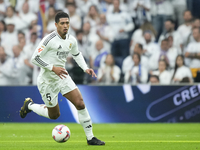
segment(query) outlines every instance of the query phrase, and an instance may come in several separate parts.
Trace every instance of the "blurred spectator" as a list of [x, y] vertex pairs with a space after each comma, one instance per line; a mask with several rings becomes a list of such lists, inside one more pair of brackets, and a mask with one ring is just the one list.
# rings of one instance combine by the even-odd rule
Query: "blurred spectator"
[[143, 35], [144, 39], [145, 40], [143, 44], [144, 54], [146, 56], [149, 58], [151, 57], [153, 53], [155, 53], [159, 52], [159, 48], [158, 44], [152, 41], [152, 32], [150, 31], [145, 31]]
[[7, 55], [5, 52], [4, 47], [0, 46], [0, 66], [6, 61]]
[[18, 44], [21, 39], [25, 39], [25, 35], [24, 32], [20, 31], [17, 33], [18, 42]]
[[172, 75], [171, 82], [174, 83], [179, 83], [186, 77], [188, 77], [191, 84], [193, 82], [192, 75], [191, 71], [190, 70], [186, 65], [185, 67], [184, 59], [183, 55], [178, 55], [176, 59], [175, 69], [172, 71]]
[[15, 30], [15, 27], [14, 20], [10, 19], [6, 19], [5, 21], [7, 30], [5, 33], [3, 38], [2, 39], [2, 46], [4, 46], [6, 54], [10, 56], [14, 56], [13, 55], [12, 47], [17, 44], [18, 44], [17, 33]]
[[134, 29], [134, 25], [132, 21], [131, 16], [127, 13], [120, 10], [120, 4], [119, 0], [113, 0], [113, 4], [114, 8], [113, 12], [112, 12], [107, 15], [107, 19], [108, 23], [111, 27], [113, 29], [114, 37], [114, 41], [112, 44], [111, 52], [115, 59], [117, 65], [121, 67], [123, 59], [127, 56], [129, 55], [129, 46], [130, 42], [129, 37], [129, 32], [133, 30]]
[[[162, 40], [160, 48], [160, 51], [152, 54], [152, 55], [149, 60], [149, 64], [150, 70], [154, 70], [158, 69], [158, 61], [161, 60], [165, 60], [169, 66], [173, 68], [174, 65], [172, 64], [176, 58], [177, 54], [178, 56], [178, 51], [176, 51], [172, 48], [170, 48], [170, 44], [168, 40], [169, 39], [165, 39], [163, 40]], [[171, 40], [170, 42], [172, 42]]]
[[104, 65], [107, 54], [108, 56], [108, 52], [104, 47], [103, 42], [102, 40], [98, 40], [96, 43], [96, 49], [98, 53], [94, 56], [91, 56], [93, 61], [93, 65], [92, 68], [93, 68], [95, 73], [97, 74], [97, 72], [100, 66], [103, 65]]
[[19, 12], [19, 16], [22, 20], [22, 21], [26, 23], [26, 28], [25, 28], [22, 30], [27, 32], [28, 28], [30, 27], [32, 22], [36, 20], [37, 20], [37, 15], [34, 13], [29, 11], [30, 6], [29, 6], [28, 2], [25, 1], [22, 6], [22, 11]]
[[89, 22], [92, 28], [93, 27], [94, 27], [99, 24], [100, 20], [98, 11], [96, 6], [95, 5], [91, 5], [89, 9], [88, 13], [84, 18], [84, 22]]
[[183, 19], [184, 17], [184, 24], [182, 24], [178, 27], [177, 31], [180, 35], [182, 39], [183, 43], [183, 47], [185, 48], [187, 40], [188, 37], [191, 32], [192, 26], [192, 16], [191, 11], [187, 10], [184, 12]]
[[104, 14], [100, 14], [100, 23], [101, 24], [97, 25], [96, 30], [97, 35], [99, 36], [101, 40], [103, 40], [104, 45], [105, 49], [107, 49], [110, 54], [111, 50], [111, 44], [113, 41], [113, 33], [112, 29], [108, 24], [106, 20], [106, 15]]
[[56, 30], [55, 23], [55, 16], [56, 12], [54, 7], [50, 6], [52, 7], [49, 7], [48, 12], [46, 18], [47, 21], [46, 26], [47, 24], [46, 30], [46, 34], [48, 34], [53, 31]]
[[83, 28], [83, 42], [85, 45], [85, 46], [88, 56], [85, 56], [86, 60], [87, 63], [88, 61], [89, 66], [92, 66], [92, 61], [90, 60], [93, 60], [89, 57], [96, 55], [97, 52], [95, 50], [95, 45], [96, 43], [99, 39], [98, 35], [95, 33], [91, 31], [91, 27], [89, 22], [85, 22], [87, 23], [84, 23]]
[[174, 41], [173, 42], [173, 38], [174, 37], [170, 36], [166, 39], [168, 39], [169, 48], [168, 53], [169, 53], [173, 54], [170, 56], [169, 64], [169, 68], [172, 69], [174, 69], [175, 65], [176, 57], [180, 54], [182, 54], [181, 49], [177, 49], [177, 47], [175, 47], [173, 43]]
[[171, 36], [173, 37], [173, 41], [175, 42], [173, 42], [174, 46], [178, 48], [179, 50], [181, 46], [182, 47], [183, 42], [182, 38], [178, 32], [174, 30], [175, 25], [173, 20], [171, 19], [169, 19], [165, 21], [165, 30], [159, 38], [159, 43], [164, 39], [169, 38], [167, 37]]
[[112, 4], [112, 0], [99, 0], [99, 3], [98, 8], [100, 12], [101, 13], [105, 13], [103, 14], [107, 13], [108, 9]]
[[21, 38], [19, 41], [18, 45], [21, 51], [23, 51], [24, 47], [26, 44], [26, 39], [25, 38]]
[[188, 46], [185, 53], [186, 61], [186, 65], [187, 65], [191, 68], [200, 68], [200, 29], [198, 28], [194, 28], [193, 31], [193, 36], [195, 40], [195, 42], [188, 43], [190, 44]]
[[184, 11], [187, 9], [187, 3], [186, 5], [187, 1], [186, 3], [187, 0], [172, 0], [173, 10], [174, 8], [174, 13], [173, 17], [176, 21], [177, 19], [177, 26], [182, 25], [180, 24], [184, 23], [183, 16]]
[[25, 72], [28, 78], [28, 83], [33, 82], [32, 80], [33, 80], [32, 78], [34, 65], [32, 64], [30, 60], [31, 60], [32, 55], [37, 46], [39, 42], [38, 38], [37, 37], [37, 33], [32, 33], [31, 36], [30, 43], [25, 45], [24, 50], [23, 48], [24, 56], [24, 64], [25, 64], [23, 69], [24, 69], [23, 71]]
[[134, 62], [134, 66], [132, 66], [131, 70], [126, 72], [124, 78], [124, 82], [127, 83], [135, 84], [142, 83], [146, 83], [148, 78], [148, 72], [146, 68], [142, 66], [140, 62], [141, 62], [141, 59], [140, 54], [136, 53], [135, 52], [132, 56], [133, 62]]
[[57, 2], [59, 1], [53, 0], [46, 0], [45, 3], [45, 10], [47, 10], [51, 7], [54, 7], [56, 11], [59, 10], [63, 10], [64, 9], [64, 5], [62, 5], [62, 3]]
[[122, 66], [122, 70], [123, 74], [127, 74], [125, 73], [129, 71], [133, 68], [134, 64], [134, 62], [132, 57], [133, 53], [138, 53], [140, 56], [141, 60], [140, 63], [141, 61], [141, 66], [145, 68], [146, 70], [150, 69], [148, 67], [148, 58], [142, 54], [144, 53], [143, 46], [141, 44], [137, 43], [136, 45], [135, 43], [135, 47], [134, 49], [129, 56], [126, 57], [123, 61]]
[[197, 72], [199, 71], [200, 67], [200, 29], [198, 28], [194, 28], [193, 31], [193, 36], [195, 41], [188, 44], [188, 46], [185, 53], [185, 56], [186, 60], [185, 58], [186, 65], [188, 65], [192, 72], [193, 78], [196, 78]]
[[103, 83], [107, 84], [114, 83], [118, 83], [120, 78], [121, 71], [119, 67], [116, 64], [115, 66], [114, 56], [113, 58], [112, 54], [108, 54], [106, 57], [105, 61], [105, 65], [103, 65], [99, 68], [98, 72], [97, 77], [99, 83]]
[[87, 50], [86, 43], [83, 42], [83, 30], [80, 30], [76, 32], [76, 37], [79, 50], [81, 51], [83, 56], [86, 60], [86, 63], [88, 63], [88, 60], [87, 60], [89, 57], [88, 51]]
[[69, 33], [73, 35], [74, 36], [76, 35], [76, 31], [80, 30], [81, 28], [81, 23], [82, 25], [81, 18], [76, 12], [76, 8], [75, 3], [67, 3], [66, 6], [67, 4], [67, 9], [69, 13], [70, 19], [70, 26]]
[[12, 19], [15, 25], [15, 30], [19, 30], [17, 31], [22, 30], [24, 30], [22, 29], [27, 28], [27, 24], [24, 22], [22, 20], [15, 12], [14, 7], [11, 6], [7, 7], [6, 12], [5, 23], [7, 19], [8, 20]]
[[159, 80], [159, 76], [155, 75], [150, 75], [149, 79], [149, 83], [152, 84], [160, 84]]
[[159, 63], [158, 70], [152, 72], [151, 74], [153, 75], [157, 75], [159, 78], [160, 85], [161, 84], [170, 84], [171, 80], [171, 75], [169, 71], [167, 71], [167, 64], [165, 60], [160, 60]]
[[151, 22], [151, 16], [150, 12], [151, 4], [150, 0], [133, 0], [129, 5], [129, 9], [131, 12], [133, 19], [134, 17], [134, 22], [136, 26], [140, 26], [146, 21]]
[[6, 30], [6, 26], [4, 21], [2, 19], [0, 22], [0, 44], [1, 46], [2, 38], [4, 38], [4, 35]]
[[193, 29], [198, 28], [200, 28], [200, 19], [198, 18], [194, 18], [192, 24], [192, 29], [190, 30], [190, 34], [188, 35], [186, 43], [183, 44], [185, 45], [184, 52], [185, 52], [189, 43], [194, 42], [195, 42], [195, 40], [193, 36]]
[[[122, 0], [119, 0], [119, 7], [120, 11], [127, 12], [128, 12], [128, 7], [124, 4]], [[107, 14], [111, 13], [115, 10], [115, 6], [113, 4], [114, 1], [112, 0], [112, 4], [110, 5], [109, 6], [107, 12]]]
[[9, 2], [8, 5], [5, 1], [4, 3], [4, 0], [0, 0], [0, 20], [3, 20], [5, 16], [6, 12], [6, 8], [9, 6]]
[[30, 6], [30, 12], [35, 13], [35, 14], [38, 13], [39, 9], [39, 4], [40, 0], [28, 0], [29, 1], [26, 0], [17, 0], [16, 7], [15, 5], [15, 9], [18, 13], [19, 12], [23, 10], [21, 9], [23, 6], [24, 2], [26, 2], [27, 1], [29, 6]]
[[151, 35], [151, 42], [154, 42], [155, 40], [156, 35], [156, 31], [150, 22], [146, 21], [145, 20], [144, 24], [141, 25], [139, 29], [135, 30], [133, 34], [132, 33], [131, 41], [130, 46], [131, 44], [131, 49], [133, 49], [135, 44], [138, 43], [144, 44], [145, 43], [145, 39], [144, 39], [143, 35], [145, 32], [149, 32], [153, 33]]
[[97, 6], [98, 5], [98, 1], [96, 0], [76, 0], [76, 5], [77, 3], [79, 15], [83, 18], [84, 17], [88, 14], [88, 9], [89, 11], [90, 6], [94, 5]]
[[164, 30], [164, 23], [167, 19], [171, 19], [174, 12], [173, 11], [173, 6], [171, 2], [171, 0], [151, 0], [151, 12], [153, 25], [156, 31], [157, 31], [157, 35], [156, 40], [157, 41], [160, 35]]
[[8, 57], [4, 63], [0, 66], [0, 74], [1, 72], [0, 79], [0, 85], [23, 85], [25, 79], [23, 75], [23, 71], [20, 70], [22, 65], [22, 61], [21, 56], [23, 55], [20, 55], [21, 51], [19, 46], [18, 45], [14, 45], [12, 49], [13, 51], [14, 56], [12, 57]]

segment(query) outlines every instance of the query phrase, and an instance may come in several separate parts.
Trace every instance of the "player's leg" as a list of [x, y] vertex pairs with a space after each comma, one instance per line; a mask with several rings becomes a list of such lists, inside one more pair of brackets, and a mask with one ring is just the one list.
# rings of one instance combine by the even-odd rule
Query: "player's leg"
[[24, 104], [21, 109], [20, 112], [20, 116], [23, 118], [25, 118], [28, 113], [32, 111], [41, 116], [51, 119], [57, 119], [60, 115], [59, 105], [58, 104], [54, 107], [48, 107], [44, 104], [37, 104], [33, 103], [32, 99], [31, 98], [27, 98], [24, 102]]
[[78, 115], [79, 121], [83, 128], [85, 132], [87, 139], [88, 146], [89, 145], [105, 145], [105, 142], [104, 142], [100, 140], [95, 137], [94, 137], [92, 129], [92, 124], [91, 119], [86, 107], [85, 106], [82, 96], [78, 88], [75, 89], [63, 95], [65, 97], [70, 101], [71, 101], [76, 108], [78, 112]]
[[24, 102], [24, 104], [21, 109], [20, 112], [20, 116], [23, 118], [25, 118], [27, 114], [28, 113], [32, 111], [36, 113], [41, 116], [52, 119], [56, 119], [60, 116], [60, 112], [58, 102], [58, 98], [59, 88], [57, 88], [56, 84], [52, 85], [47, 84], [43, 83], [38, 86], [39, 91], [45, 104], [35, 104], [31, 98], [27, 98]]

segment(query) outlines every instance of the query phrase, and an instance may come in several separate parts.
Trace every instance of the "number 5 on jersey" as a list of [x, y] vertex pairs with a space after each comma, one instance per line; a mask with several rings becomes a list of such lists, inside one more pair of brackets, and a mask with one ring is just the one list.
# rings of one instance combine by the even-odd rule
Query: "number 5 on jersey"
[[47, 92], [46, 97], [49, 102], [49, 105], [52, 105], [51, 101], [51, 97], [49, 92], [48, 94]]

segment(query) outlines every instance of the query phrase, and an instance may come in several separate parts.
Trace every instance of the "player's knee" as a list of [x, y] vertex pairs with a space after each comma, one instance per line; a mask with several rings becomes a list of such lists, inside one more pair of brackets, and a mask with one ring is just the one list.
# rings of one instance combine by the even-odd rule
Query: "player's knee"
[[77, 104], [76, 108], [79, 110], [86, 108], [85, 107], [85, 105], [83, 101], [81, 101]]
[[49, 118], [55, 120], [58, 118], [59, 118], [60, 114], [60, 112], [57, 113], [49, 115]]

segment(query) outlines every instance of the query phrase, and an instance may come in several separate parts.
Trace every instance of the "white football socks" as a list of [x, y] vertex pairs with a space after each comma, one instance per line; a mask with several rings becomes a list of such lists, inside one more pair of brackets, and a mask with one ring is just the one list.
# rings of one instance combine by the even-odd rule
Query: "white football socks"
[[91, 119], [88, 112], [86, 108], [81, 110], [76, 110], [78, 111], [78, 115], [79, 121], [83, 128], [85, 133], [88, 140], [90, 140], [94, 137], [92, 129], [92, 124]]
[[43, 116], [47, 118], [49, 118], [47, 106], [46, 108], [46, 105], [41, 104], [43, 105], [39, 104], [33, 104], [29, 103], [28, 108], [29, 109], [41, 116]]

